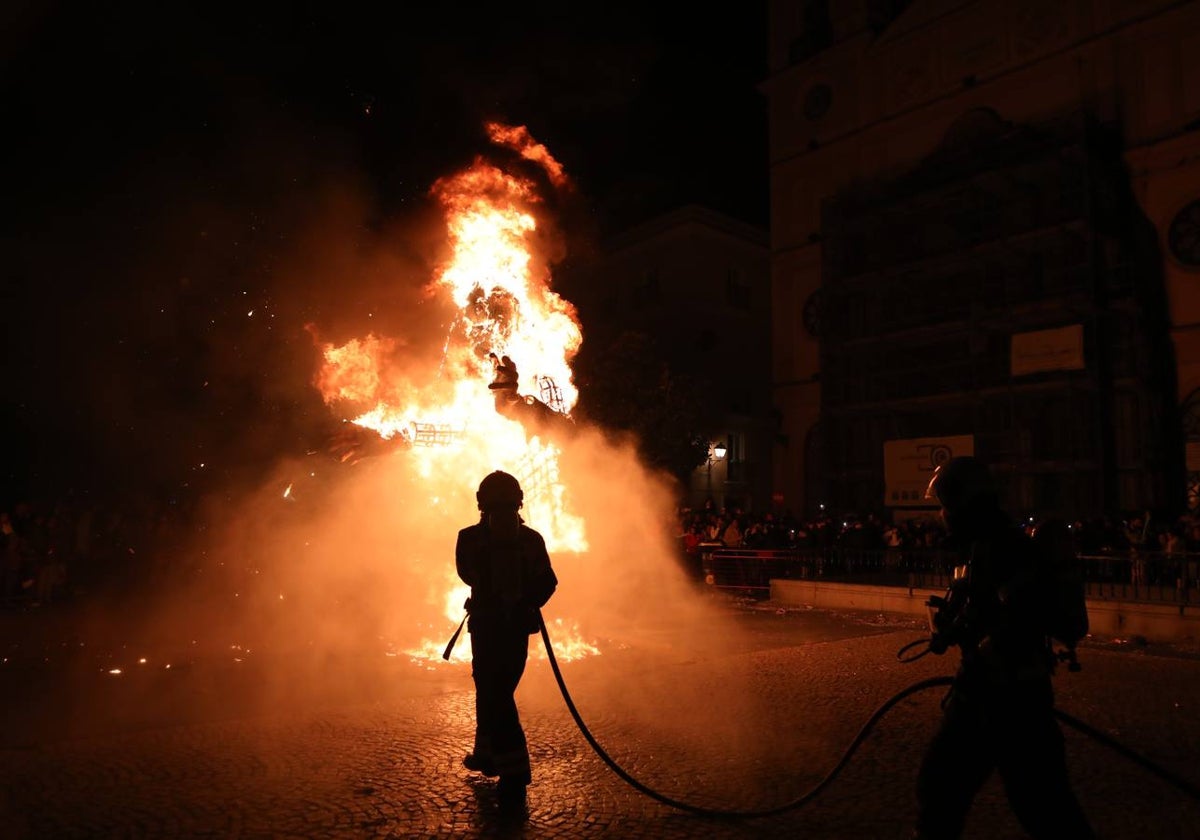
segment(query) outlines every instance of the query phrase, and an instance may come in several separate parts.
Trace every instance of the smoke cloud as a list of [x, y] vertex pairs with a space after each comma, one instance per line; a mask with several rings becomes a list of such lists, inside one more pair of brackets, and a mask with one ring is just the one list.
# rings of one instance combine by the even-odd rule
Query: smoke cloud
[[[164, 669], [242, 669], [238, 694], [165, 695], [151, 685], [131, 698], [147, 717], [204, 715], [222, 709], [257, 713], [331, 702], [368, 702], [432, 669], [468, 688], [467, 633], [453, 662], [438, 656], [462, 614], [462, 595], [453, 564], [457, 530], [478, 520], [473, 492], [484, 475], [504, 464], [484, 440], [470, 439], [442, 447], [379, 446], [343, 462], [328, 449], [328, 432], [345, 428], [341, 405], [325, 405], [314, 386], [320, 361], [315, 339], [336, 343], [373, 334], [389, 338], [397, 375], [417, 388], [436, 381], [453, 308], [430, 293], [430, 278], [445, 256], [445, 229], [429, 210], [372, 222], [375, 206], [354, 186], [327, 180], [304, 201], [264, 225], [286, 239], [251, 253], [271, 260], [255, 287], [243, 282], [255, 272], [244, 267], [227, 283], [212, 268], [176, 277], [175, 330], [164, 330], [156, 347], [187, 339], [200, 396], [174, 405], [166, 452], [194, 446], [193, 460], [205, 459], [202, 500], [191, 516], [190, 536], [140, 566], [140, 576], [117, 607], [94, 602], [81, 636], [111, 650], [115, 669]], [[737, 648], [738, 628], [686, 575], [678, 555], [675, 486], [640, 463], [633, 443], [605, 429], [566, 426], [555, 432], [524, 430], [531, 446], [556, 448], [556, 471], [547, 475], [518, 458], [516, 471], [526, 485], [526, 524], [548, 535], [561, 529], [556, 506], [537, 503], [538, 494], [554, 491], [564, 516], [581, 523], [586, 549], [551, 548], [560, 588], [543, 612], [569, 686], [575, 669], [582, 669], [577, 702], [583, 710], [601, 705], [623, 709], [626, 725], [673, 732], [684, 742], [696, 731], [709, 731], [735, 746], [754, 728], [758, 700], [740, 685], [708, 686], [704, 698], [687, 698], [666, 672], [623, 655], [642, 649], [679, 663]], [[206, 217], [202, 205], [174, 217], [158, 251], [195, 266], [213, 258], [201, 243], [238, 241], [227, 215]], [[223, 320], [207, 328], [185, 302], [200, 284], [216, 297]], [[557, 687], [530, 671], [521, 692], [548, 703]], [[563, 238], [544, 233], [558, 259]], [[140, 401], [125, 393], [115, 401], [132, 407]], [[546, 654], [534, 639], [534, 662]]]

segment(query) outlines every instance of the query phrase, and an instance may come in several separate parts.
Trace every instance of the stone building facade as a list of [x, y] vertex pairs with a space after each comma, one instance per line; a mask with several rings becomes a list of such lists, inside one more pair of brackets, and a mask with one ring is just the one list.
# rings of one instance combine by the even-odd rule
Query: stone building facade
[[1160, 0], [808, 0], [771, 0], [768, 97], [770, 134], [773, 398], [784, 432], [774, 452], [773, 489], [780, 506], [812, 512], [819, 505], [909, 515], [927, 504], [913, 492], [919, 478], [950, 453], [972, 451], [995, 465], [1008, 507], [1031, 515], [1081, 517], [1129, 511], [1176, 512], [1196, 503], [1200, 414], [1200, 2]]

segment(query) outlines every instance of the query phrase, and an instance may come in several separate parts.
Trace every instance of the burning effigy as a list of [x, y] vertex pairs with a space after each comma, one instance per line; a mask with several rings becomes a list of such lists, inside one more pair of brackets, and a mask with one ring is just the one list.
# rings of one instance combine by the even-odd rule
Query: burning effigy
[[[588, 546], [582, 519], [569, 508], [557, 466], [577, 396], [570, 365], [583, 337], [573, 306], [552, 290], [548, 263], [535, 258], [530, 238], [539, 225], [535, 211], [541, 201], [533, 181], [479, 157], [467, 169], [438, 180], [430, 191], [445, 213], [449, 254], [425, 290], [427, 295], [451, 300], [454, 314], [445, 328], [438, 376], [431, 382], [415, 383], [391, 362], [398, 344], [392, 337], [370, 334], [339, 344], [320, 344], [322, 364], [314, 382], [331, 408], [362, 407], [332, 445], [340, 461], [352, 461], [385, 451], [402, 451], [431, 486], [471, 480], [498, 468], [513, 473], [526, 489], [526, 516], [537, 523], [551, 551], [584, 552]], [[541, 166], [551, 185], [566, 182], [560, 165], [524, 128], [489, 123], [489, 138]], [[461, 611], [466, 588], [453, 584], [445, 594], [448, 618]]]
[[[517, 477], [526, 494], [521, 516], [545, 538], [561, 586], [543, 614], [557, 661], [563, 662], [627, 648], [642, 626], [710, 621], [677, 562], [676, 484], [639, 461], [636, 440], [572, 417], [580, 396], [570, 366], [585, 337], [575, 307], [553, 289], [551, 268], [565, 256], [562, 233], [540, 192], [567, 184], [561, 166], [523, 128], [488, 125], [500, 164], [481, 155], [461, 170], [434, 181], [428, 193], [439, 213], [439, 225], [398, 228], [395, 239], [419, 241], [420, 260], [363, 262], [370, 271], [344, 279], [312, 265], [313, 281], [330, 290], [327, 307], [313, 307], [304, 321], [313, 355], [304, 386], [322, 415], [309, 424], [314, 435], [336, 425], [334, 439], [282, 457], [253, 487], [223, 487], [206, 500], [203, 533], [195, 550], [197, 575], [177, 597], [161, 603], [148, 621], [177, 659], [237, 651], [238, 661], [286, 661], [312, 673], [316, 685], [326, 667], [368, 682], [381, 655], [436, 670], [445, 666], [441, 652], [463, 616], [468, 589], [458, 578], [453, 557], [456, 533], [480, 518], [474, 493], [482, 477], [500, 469]], [[450, 666], [471, 658], [468, 639], [455, 646]], [[533, 658], [547, 657], [540, 639], [530, 647]], [[282, 682], [280, 694], [294, 694], [294, 682]]]
[[[308, 328], [303, 357], [288, 335], [287, 346], [301, 373], [287, 383], [287, 395], [304, 395], [293, 421], [305, 432], [246, 482], [231, 479], [204, 496], [194, 544], [172, 556], [173, 579], [131, 610], [102, 615], [102, 629], [122, 635], [104, 664], [113, 680], [160, 669], [178, 675], [207, 662], [253, 679], [254, 701], [265, 711], [345, 698], [359, 702], [438, 682], [410, 678], [423, 671], [459, 680], [472, 653], [469, 638], [460, 639], [448, 664], [441, 656], [462, 618], [468, 590], [455, 571], [455, 535], [480, 517], [474, 493], [483, 477], [498, 469], [516, 476], [525, 492], [521, 516], [545, 538], [560, 585], [542, 612], [555, 660], [591, 677], [590, 692], [617, 686], [621, 703], [677, 688], [661, 668], [620, 667], [649, 651], [681, 659], [735, 644], [734, 628], [682, 571], [677, 552], [677, 484], [639, 460], [636, 440], [572, 416], [580, 396], [570, 366], [585, 337], [576, 310], [553, 289], [551, 269], [565, 255], [561, 233], [539, 192], [566, 183], [561, 166], [522, 128], [490, 125], [506, 166], [482, 157], [431, 185], [438, 225], [408, 219], [378, 239], [380, 249], [395, 246], [414, 259], [393, 260], [356, 240], [358, 204], [323, 206], [312, 236], [297, 240], [294, 275], [324, 293], [320, 306], [306, 300], [295, 329]], [[723, 698], [722, 720], [737, 720], [738, 697]], [[313, 259], [359, 248], [362, 260]], [[532, 661], [549, 658], [540, 637], [530, 643]], [[323, 446], [314, 442], [335, 424], [341, 431]], [[552, 683], [531, 681], [526, 690], [556, 690]], [[630, 716], [657, 712], [634, 703]], [[263, 380], [270, 383], [280, 372], [263, 367]]]

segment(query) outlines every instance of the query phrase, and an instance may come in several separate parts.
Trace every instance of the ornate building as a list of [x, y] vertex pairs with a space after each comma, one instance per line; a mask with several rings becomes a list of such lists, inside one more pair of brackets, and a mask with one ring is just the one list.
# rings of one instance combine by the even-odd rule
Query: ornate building
[[783, 418], [774, 460], [774, 491], [786, 508], [881, 510], [898, 517], [927, 505], [918, 490], [940, 458], [971, 451], [994, 464], [1009, 508], [1031, 514], [1076, 517], [1145, 510], [1169, 514], [1195, 502], [1200, 371], [1200, 2], [1065, 0], [1058, 2], [959, 0], [770, 2], [770, 111], [774, 401]]

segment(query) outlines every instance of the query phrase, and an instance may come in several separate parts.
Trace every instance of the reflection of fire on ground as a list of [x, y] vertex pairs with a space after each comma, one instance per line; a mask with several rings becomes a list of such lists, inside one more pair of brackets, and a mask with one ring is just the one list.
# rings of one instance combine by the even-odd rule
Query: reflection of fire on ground
[[[550, 550], [580, 552], [588, 549], [583, 521], [569, 509], [559, 475], [558, 458], [571, 433], [570, 412], [577, 398], [569, 365], [583, 338], [573, 307], [550, 289], [548, 266], [533, 255], [528, 237], [538, 228], [534, 210], [540, 201], [534, 183], [478, 158], [468, 169], [437, 181], [431, 191], [444, 208], [451, 254], [429, 286], [428, 293], [450, 298], [457, 311], [446, 327], [439, 374], [430, 386], [420, 386], [405, 375], [397, 341], [372, 334], [339, 345], [322, 343], [323, 364], [315, 381], [328, 405], [358, 411], [331, 446], [343, 463], [398, 449], [403, 450], [436, 493], [438, 481], [452, 480], [457, 487], [475, 481], [495, 468], [516, 474], [526, 493], [525, 518], [544, 535]], [[493, 124], [488, 127], [493, 140], [542, 165], [552, 183], [564, 182], [560, 166], [524, 129]], [[454, 579], [445, 596], [447, 617], [458, 619], [468, 590]], [[562, 638], [565, 657], [594, 649], [569, 635]], [[425, 654], [440, 646], [431, 640]], [[466, 644], [455, 653], [462, 658]]]

